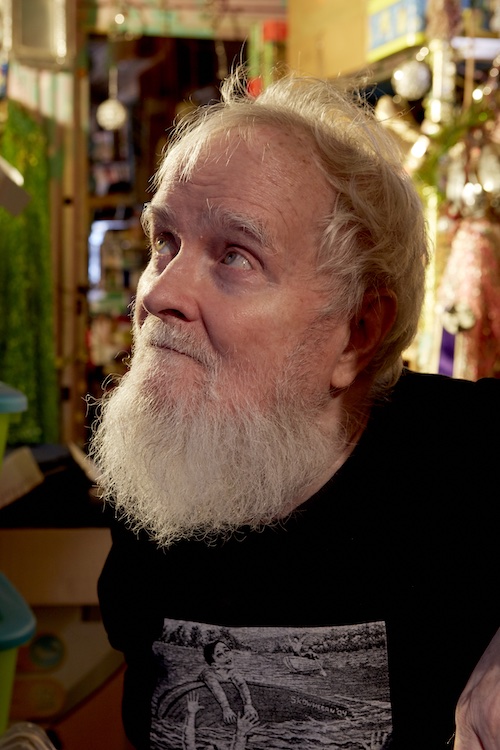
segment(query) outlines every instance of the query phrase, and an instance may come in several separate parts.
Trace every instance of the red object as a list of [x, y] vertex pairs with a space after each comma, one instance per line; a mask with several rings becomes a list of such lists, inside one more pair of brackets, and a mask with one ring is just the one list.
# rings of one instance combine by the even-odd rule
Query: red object
[[286, 21], [274, 20], [268, 20], [263, 23], [263, 40], [273, 42], [282, 42], [286, 40], [288, 28]]
[[263, 89], [263, 85], [262, 78], [259, 76], [249, 79], [247, 86], [248, 93], [255, 98], [261, 94]]

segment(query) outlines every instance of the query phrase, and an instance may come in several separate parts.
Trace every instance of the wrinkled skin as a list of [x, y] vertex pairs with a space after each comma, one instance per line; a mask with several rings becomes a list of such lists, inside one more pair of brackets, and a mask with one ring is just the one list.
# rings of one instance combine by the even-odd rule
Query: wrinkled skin
[[484, 653], [473, 672], [459, 700], [456, 715], [456, 732], [454, 750], [500, 750], [500, 628]]

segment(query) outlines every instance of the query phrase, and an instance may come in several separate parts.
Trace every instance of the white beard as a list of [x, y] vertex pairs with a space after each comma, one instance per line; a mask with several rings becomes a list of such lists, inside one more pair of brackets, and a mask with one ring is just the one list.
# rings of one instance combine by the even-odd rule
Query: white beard
[[[319, 425], [326, 397], [305, 392], [302, 375], [305, 365], [300, 349], [288, 359], [282, 373], [273, 378], [248, 370], [224, 375], [224, 362], [206, 355], [192, 342], [156, 319], [147, 319], [137, 338], [137, 346], [132, 367], [115, 389], [103, 399], [99, 422], [94, 429], [91, 452], [100, 472], [99, 482], [103, 497], [135, 532], [145, 529], [158, 544], [165, 547], [181, 539], [228, 535], [243, 525], [253, 528], [276, 522], [287, 514], [345, 450], [344, 431], [341, 426], [326, 432]], [[181, 354], [162, 352], [148, 344], [153, 340], [197, 355], [203, 364], [187, 362]], [[255, 395], [255, 382], [262, 382], [262, 389]]]

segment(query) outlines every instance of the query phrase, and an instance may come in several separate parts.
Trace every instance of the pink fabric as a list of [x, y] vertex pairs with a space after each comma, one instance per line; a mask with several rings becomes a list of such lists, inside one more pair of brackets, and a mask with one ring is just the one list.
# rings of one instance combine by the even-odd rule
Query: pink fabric
[[449, 258], [438, 290], [438, 303], [443, 315], [444, 326], [449, 330], [456, 324], [464, 353], [463, 361], [455, 363], [454, 376], [472, 379], [488, 376], [500, 377], [500, 225], [485, 218], [465, 218], [460, 220], [452, 242]]

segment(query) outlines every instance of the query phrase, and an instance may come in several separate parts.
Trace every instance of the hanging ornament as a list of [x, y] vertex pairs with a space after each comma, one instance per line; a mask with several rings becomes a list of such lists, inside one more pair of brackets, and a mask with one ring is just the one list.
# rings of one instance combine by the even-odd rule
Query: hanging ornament
[[499, 0], [491, 0], [490, 5], [491, 19], [490, 17], [489, 25], [490, 31], [499, 34], [500, 32], [500, 4]]
[[436, 130], [453, 119], [455, 103], [456, 71], [455, 56], [451, 44], [452, 38], [459, 34], [463, 27], [462, 10], [460, 0], [428, 0], [426, 8], [426, 36], [429, 42], [432, 76], [432, 88], [426, 108], [426, 118], [429, 123], [434, 125]]
[[476, 317], [468, 304], [464, 302], [456, 302], [445, 308], [442, 314], [442, 323], [445, 330], [454, 335], [472, 329], [476, 323]]
[[484, 189], [489, 194], [500, 194], [500, 149], [498, 145], [490, 142], [482, 146], [480, 155], [478, 159], [477, 172], [478, 178]]
[[451, 244], [450, 252], [437, 292], [437, 310], [447, 331], [459, 337], [453, 368], [454, 377], [476, 380], [482, 377], [498, 377], [500, 358], [500, 225], [485, 218], [461, 218]]
[[415, 101], [422, 98], [430, 88], [431, 82], [431, 72], [429, 66], [424, 62], [416, 60], [411, 60], [404, 63], [395, 70], [392, 77], [392, 85], [396, 93], [408, 101]]
[[465, 217], [482, 217], [485, 213], [487, 206], [488, 200], [482, 185], [477, 180], [465, 182], [461, 195], [461, 215]]
[[454, 51], [450, 43], [439, 39], [433, 39], [429, 44], [431, 54], [432, 76], [432, 87], [427, 101], [426, 116], [429, 126], [434, 125], [438, 128], [453, 121], [456, 107], [455, 95], [456, 81], [456, 67]]
[[108, 87], [108, 99], [101, 103], [98, 107], [96, 113], [96, 118], [98, 123], [104, 130], [113, 131], [119, 130], [125, 123], [127, 119], [127, 111], [125, 107], [118, 99], [118, 68], [113, 55], [113, 47], [116, 42], [122, 39], [126, 38], [126, 22], [127, 18], [126, 13], [125, 3], [120, 2], [113, 19], [113, 25], [108, 34], [108, 48], [110, 56]]
[[98, 123], [103, 129], [111, 131], [119, 130], [125, 123], [127, 119], [127, 111], [124, 105], [118, 99], [118, 71], [116, 65], [111, 65], [109, 73], [109, 98], [99, 105], [96, 112], [96, 118]]
[[428, 40], [439, 40], [448, 42], [461, 31], [463, 25], [462, 12], [462, 8], [460, 0], [428, 0], [426, 10], [426, 36]]

